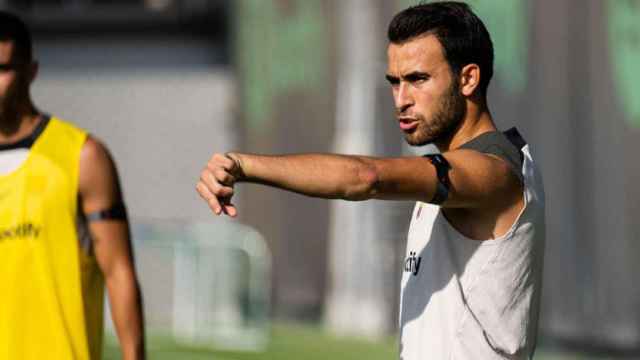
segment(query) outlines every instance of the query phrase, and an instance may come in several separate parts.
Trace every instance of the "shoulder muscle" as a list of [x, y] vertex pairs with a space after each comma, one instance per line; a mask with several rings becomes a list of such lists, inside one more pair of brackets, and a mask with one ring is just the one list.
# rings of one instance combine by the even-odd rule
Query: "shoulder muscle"
[[121, 193], [115, 164], [106, 146], [97, 139], [89, 135], [83, 146], [80, 157], [79, 190], [80, 196], [82, 200], [82, 207], [85, 213], [101, 210], [121, 201]]

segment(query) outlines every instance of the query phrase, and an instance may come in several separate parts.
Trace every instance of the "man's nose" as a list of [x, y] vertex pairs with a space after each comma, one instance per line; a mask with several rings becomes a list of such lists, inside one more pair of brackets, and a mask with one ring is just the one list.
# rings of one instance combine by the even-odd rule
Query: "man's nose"
[[400, 114], [404, 112], [413, 105], [413, 99], [411, 95], [411, 92], [409, 88], [409, 84], [405, 83], [406, 82], [401, 82], [398, 86], [396, 93], [395, 99], [395, 103], [396, 111]]

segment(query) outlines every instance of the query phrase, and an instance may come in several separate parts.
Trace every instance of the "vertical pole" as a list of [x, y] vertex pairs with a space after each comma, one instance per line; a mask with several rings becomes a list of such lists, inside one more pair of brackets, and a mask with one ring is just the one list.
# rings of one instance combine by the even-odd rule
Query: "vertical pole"
[[[379, 235], [382, 226], [377, 219], [374, 202], [347, 202], [341, 201], [332, 203], [330, 219], [329, 272], [329, 288], [327, 301], [326, 322], [333, 331], [369, 336], [382, 335], [389, 327], [389, 307], [386, 302], [383, 278], [387, 275], [383, 265], [384, 247]], [[339, 57], [336, 108], [336, 119], [334, 151], [338, 153], [371, 155], [375, 150], [376, 89], [377, 79], [380, 75], [376, 66], [379, 49], [378, 8], [377, 2], [366, 0], [347, 0], [338, 2], [337, 9], [339, 13], [338, 48]]]

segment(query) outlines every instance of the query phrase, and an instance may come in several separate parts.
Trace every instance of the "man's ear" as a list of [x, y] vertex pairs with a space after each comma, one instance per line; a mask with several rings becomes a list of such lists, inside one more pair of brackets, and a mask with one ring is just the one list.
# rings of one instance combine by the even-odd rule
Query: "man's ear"
[[480, 71], [480, 67], [476, 64], [468, 64], [461, 69], [460, 76], [460, 90], [463, 95], [469, 97], [473, 96], [475, 92], [479, 87], [481, 75]]

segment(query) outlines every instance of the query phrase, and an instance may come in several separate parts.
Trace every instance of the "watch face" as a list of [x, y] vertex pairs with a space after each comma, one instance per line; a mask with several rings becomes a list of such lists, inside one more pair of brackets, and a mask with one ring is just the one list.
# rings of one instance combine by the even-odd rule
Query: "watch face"
[[632, 0], [607, 0], [606, 5], [606, 11], [608, 15], [608, 29], [609, 51], [616, 90], [616, 96], [624, 110], [626, 119], [631, 126], [640, 127], [640, 97], [637, 91], [637, 85], [640, 81], [640, 72], [636, 69], [640, 63], [640, 2]]

